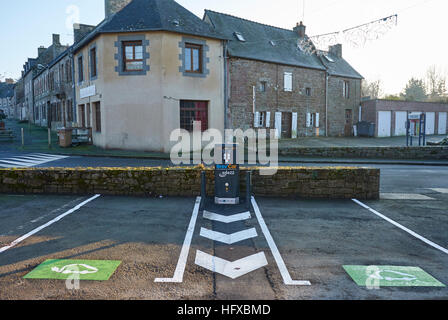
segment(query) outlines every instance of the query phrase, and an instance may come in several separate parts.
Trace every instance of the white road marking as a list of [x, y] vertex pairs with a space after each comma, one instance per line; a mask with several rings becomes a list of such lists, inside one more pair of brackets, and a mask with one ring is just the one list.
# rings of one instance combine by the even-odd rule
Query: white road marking
[[200, 236], [215, 241], [230, 245], [249, 239], [256, 238], [258, 235], [255, 228], [250, 229], [234, 233], [230, 235], [210, 230], [205, 228], [201, 228]]
[[10, 158], [0, 159], [0, 168], [26, 168], [44, 164], [47, 163], [68, 158], [68, 156], [52, 155], [42, 154], [30, 154], [22, 156], [17, 156]]
[[156, 278], [155, 281], [157, 283], [183, 283], [183, 277], [186, 266], [188, 256], [190, 248], [193, 235], [195, 228], [200, 206], [201, 202], [201, 197], [197, 197], [195, 205], [190, 222], [181, 252], [175, 272], [173, 278]]
[[230, 216], [226, 216], [206, 211], [204, 211], [203, 216], [206, 219], [219, 222], [226, 223], [226, 224], [233, 223], [238, 221], [242, 221], [247, 220], [251, 218], [251, 216], [250, 212], [248, 212], [237, 214]]
[[69, 215], [78, 210], [90, 202], [96, 199], [102, 195], [95, 195], [95, 196], [85, 201], [73, 208], [45, 224], [37, 228], [23, 236], [19, 238], [14, 241], [9, 245], [2, 248], [0, 248], [0, 253], [2, 253], [10, 249], [30, 237], [44, 229], [57, 222]]
[[268, 263], [265, 254], [262, 252], [239, 260], [234, 262], [230, 262], [226, 260], [216, 257], [210, 255], [205, 253], [198, 250], [196, 256], [195, 263], [199, 266], [204, 268], [210, 271], [221, 274], [228, 277], [232, 279], [236, 279], [251, 272], [261, 268], [269, 264]]
[[435, 243], [421, 236], [415, 232], [409, 229], [389, 218], [384, 215], [373, 209], [356, 199], [351, 199], [357, 204], [373, 213], [379, 217], [385, 220], [418, 239], [438, 250], [442, 251], [443, 253], [448, 254], [448, 249], [446, 249]]
[[254, 197], [252, 197], [252, 204], [259, 223], [266, 239], [279, 269], [283, 279], [285, 285], [309, 286], [312, 284], [308, 281], [302, 281], [292, 280], [292, 279], [288, 271], [284, 261], [273, 239], [261, 214], [260, 210]]
[[381, 193], [380, 195], [380, 199], [383, 200], [412, 200], [429, 201], [434, 200], [436, 199], [423, 195], [419, 194], [391, 193]]
[[448, 194], [448, 188], [430, 188], [428, 189], [439, 193], [445, 194]]

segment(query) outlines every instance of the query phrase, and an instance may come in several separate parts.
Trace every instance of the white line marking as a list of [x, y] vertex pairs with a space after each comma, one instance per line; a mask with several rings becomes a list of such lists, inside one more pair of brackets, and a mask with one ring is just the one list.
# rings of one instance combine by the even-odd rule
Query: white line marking
[[446, 254], [448, 254], [448, 250], [429, 240], [423, 237], [411, 230], [398, 223], [366, 205], [356, 199], [351, 199], [357, 204], [373, 213], [379, 217], [387, 221], [406, 232], [418, 239], [431, 246], [445, 253]]
[[234, 262], [230, 262], [226, 260], [216, 257], [210, 255], [205, 253], [198, 250], [196, 255], [195, 264], [206, 269], [211, 271], [215, 273], [219, 273], [232, 279], [236, 279], [251, 272], [261, 268], [269, 264], [268, 263], [265, 254], [262, 252], [239, 260]]
[[0, 160], [0, 162], [17, 166], [29, 167], [31, 165], [26, 165], [22, 162], [12, 161], [4, 160]]
[[251, 216], [250, 212], [248, 212], [237, 214], [230, 216], [226, 216], [206, 211], [204, 211], [203, 216], [204, 218], [209, 220], [216, 221], [228, 224], [230, 223], [234, 223], [234, 222], [247, 220], [251, 218]]
[[283, 279], [285, 285], [309, 286], [312, 284], [308, 281], [297, 281], [292, 279], [288, 271], [284, 261], [277, 247], [261, 214], [260, 210], [254, 197], [252, 197], [252, 204], [259, 223], [266, 239], [279, 269]]
[[379, 197], [383, 200], [421, 200], [423, 201], [434, 200], [436, 199], [420, 194], [408, 194], [402, 193], [404, 194], [398, 193], [381, 193]]
[[432, 190], [436, 192], [444, 194], [448, 194], [448, 188], [429, 188], [429, 190]]
[[2, 253], [6, 251], [27, 239], [37, 233], [51, 225], [59, 221], [65, 217], [69, 215], [78, 210], [90, 202], [96, 199], [102, 195], [95, 195], [95, 196], [85, 201], [61, 215], [52, 220], [45, 224], [37, 228], [23, 236], [19, 238], [14, 241], [9, 245], [2, 248], [0, 248], [0, 253]]
[[255, 228], [254, 228], [231, 234], [230, 235], [210, 230], [205, 228], [201, 228], [200, 236], [215, 241], [230, 245], [246, 240], [257, 237], [258, 235]]
[[156, 278], [154, 282], [159, 283], [183, 283], [183, 277], [186, 266], [188, 256], [193, 235], [199, 211], [201, 201], [201, 197], [197, 197], [195, 205], [190, 222], [181, 252], [179, 258], [178, 262], [173, 278]]

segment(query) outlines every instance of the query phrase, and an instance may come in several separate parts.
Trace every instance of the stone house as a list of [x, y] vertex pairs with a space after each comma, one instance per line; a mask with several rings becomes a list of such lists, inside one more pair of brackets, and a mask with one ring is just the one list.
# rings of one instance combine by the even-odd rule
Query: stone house
[[65, 51], [67, 50], [68, 46], [61, 45], [60, 40], [60, 35], [56, 34], [52, 34], [52, 45], [47, 48], [43, 46], [38, 48], [38, 54], [37, 58], [29, 58], [25, 64], [22, 74], [24, 93], [23, 109], [21, 113], [21, 119], [31, 121], [29, 122], [36, 123], [36, 116], [41, 114], [36, 114], [37, 111], [34, 99], [34, 77], [47, 68], [49, 63], [50, 63]]
[[34, 97], [35, 111], [34, 113], [35, 123], [41, 126], [45, 126], [53, 130], [63, 127], [72, 126], [74, 122], [74, 93], [72, 65], [72, 61], [69, 49], [67, 49], [52, 61], [48, 65], [45, 69], [41, 70], [34, 78]]
[[11, 79], [6, 79], [5, 83], [0, 81], [0, 110], [2, 110], [4, 114], [8, 116], [10, 118], [12, 118], [14, 114], [14, 87], [15, 85], [13, 80]]
[[199, 18], [172, 0], [105, 0], [106, 15], [105, 20], [73, 46], [76, 98], [77, 125], [81, 127], [92, 127], [94, 144], [103, 148], [169, 152], [174, 142], [169, 141], [172, 131], [180, 128], [191, 132], [193, 120], [202, 120], [202, 131], [209, 128], [224, 129], [224, 60], [223, 56], [225, 39]]
[[361, 98], [361, 86], [362, 76], [354, 70], [342, 56], [342, 45], [331, 46], [328, 52], [317, 51], [310, 54], [300, 45], [301, 41], [313, 44], [306, 34], [306, 28], [302, 23], [291, 30], [283, 29], [212, 11], [206, 10], [204, 20], [229, 39], [227, 54], [228, 62], [228, 80], [229, 84], [227, 88], [228, 108], [226, 112], [226, 120], [229, 128], [275, 128], [279, 138], [295, 138], [299, 136], [309, 136], [328, 135], [332, 136], [353, 135], [353, 124], [357, 122]]

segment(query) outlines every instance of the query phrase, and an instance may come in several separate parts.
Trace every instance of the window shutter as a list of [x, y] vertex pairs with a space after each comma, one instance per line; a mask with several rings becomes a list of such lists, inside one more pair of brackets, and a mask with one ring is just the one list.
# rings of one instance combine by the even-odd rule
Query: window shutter
[[308, 129], [311, 125], [311, 113], [307, 113], [306, 118], [306, 126]]
[[292, 116], [292, 138], [295, 139], [298, 137], [298, 127], [297, 123], [298, 119], [298, 113], [293, 113]]
[[320, 117], [319, 113], [316, 113], [316, 120], [315, 127], [318, 128], [320, 127]]
[[260, 113], [258, 112], [255, 113], [254, 122], [254, 128], [258, 128], [259, 127], [260, 119]]
[[266, 115], [266, 127], [269, 128], [270, 128], [270, 122], [271, 112], [267, 112]]
[[293, 78], [292, 73], [286, 72], [284, 74], [284, 91], [292, 92], [292, 79]]

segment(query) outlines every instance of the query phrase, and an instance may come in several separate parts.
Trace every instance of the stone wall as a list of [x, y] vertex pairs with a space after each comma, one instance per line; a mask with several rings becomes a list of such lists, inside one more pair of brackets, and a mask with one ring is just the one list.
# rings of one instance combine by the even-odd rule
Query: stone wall
[[284, 148], [279, 151], [279, 156], [309, 157], [330, 158], [351, 158], [386, 159], [409, 160], [448, 160], [448, 147], [361, 147], [320, 147], [310, 148], [302, 147], [298, 148], [293, 147], [289, 148]]
[[[201, 168], [191, 168], [138, 168], [134, 169], [114, 168], [76, 169], [51, 168], [47, 169], [0, 169], [0, 193], [7, 194], [70, 194], [89, 195], [94, 194], [111, 195], [156, 197], [161, 196], [200, 196]], [[355, 198], [363, 200], [372, 199], [379, 199], [380, 179], [380, 170], [376, 169], [356, 168], [290, 168], [284, 167], [278, 169], [278, 173], [273, 176], [262, 176], [258, 170], [253, 169], [252, 184], [254, 196], [279, 197], [297, 197], [309, 199], [350, 199]], [[214, 195], [214, 170], [206, 169], [208, 195]], [[243, 169], [241, 175], [242, 195], [244, 195], [246, 173], [248, 169]]]

